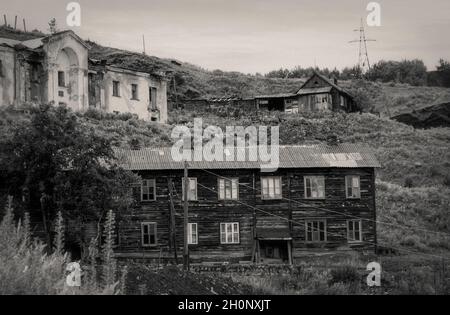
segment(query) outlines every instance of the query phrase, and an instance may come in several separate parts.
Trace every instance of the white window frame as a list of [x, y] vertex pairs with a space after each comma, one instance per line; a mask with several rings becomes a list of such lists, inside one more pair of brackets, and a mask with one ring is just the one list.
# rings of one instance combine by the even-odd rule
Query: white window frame
[[[189, 197], [190, 195], [189, 190], [188, 192], [188, 201], [197, 201], [198, 199], [198, 191], [197, 178], [195, 177], [188, 177], [189, 185], [189, 189], [195, 189], [195, 198], [193, 198]], [[184, 188], [185, 190], [184, 184], [185, 181], [183, 176], [182, 181], [182, 200], [184, 200]], [[191, 181], [194, 181], [195, 183], [195, 188], [192, 188], [191, 185]]]
[[[327, 242], [327, 220], [325, 219], [313, 219], [311, 220], [306, 220], [305, 223], [305, 242], [308, 243], [322, 243]], [[308, 236], [310, 227], [311, 225], [311, 239], [308, 238]], [[323, 240], [320, 239], [320, 235], [322, 231], [324, 236]], [[320, 228], [320, 223], [323, 223], [323, 231]], [[317, 227], [313, 226], [316, 225], [313, 223], [317, 223]]]
[[[326, 197], [325, 177], [323, 176], [305, 176], [304, 179], [304, 195], [305, 199], [325, 199]], [[307, 183], [308, 179], [310, 183], [309, 189], [310, 187], [311, 196], [308, 196], [307, 191], [308, 193], [308, 187]], [[313, 191], [313, 183], [317, 184], [316, 185], [317, 191]], [[320, 188], [323, 188], [323, 192], [322, 190], [323, 195], [321, 197], [320, 192]], [[316, 197], [313, 196], [313, 192], [314, 192], [318, 193]]]
[[[218, 199], [221, 200], [239, 200], [239, 178], [218, 178]], [[228, 187], [228, 192], [227, 190]]]
[[[142, 222], [141, 225], [141, 243], [143, 247], [153, 247], [158, 245], [157, 228], [157, 223], [155, 222]], [[147, 225], [148, 233], [148, 244], [146, 244], [144, 240], [145, 236], [144, 230]], [[151, 235], [150, 230], [151, 232], [150, 226], [154, 226], [154, 243], [151, 243]]]
[[[144, 202], [155, 201], [156, 199], [156, 180], [154, 179], [143, 179], [141, 182], [141, 201]], [[144, 199], [144, 190], [147, 189], [148, 189], [147, 195], [150, 196], [150, 187], [152, 187], [148, 185], [148, 182], [152, 182], [153, 184], [153, 199]], [[144, 183], [147, 183], [147, 185], [144, 185]]]
[[[261, 177], [261, 199], [264, 200], [277, 200], [282, 199], [282, 177], [280, 176], [263, 176], [265, 177]], [[273, 190], [273, 194], [271, 194], [271, 190]], [[277, 188], [277, 184], [278, 182], [278, 186]], [[271, 185], [272, 182], [272, 187]], [[278, 189], [278, 194], [277, 192]]]
[[[362, 220], [358, 220], [354, 219], [356, 220], [347, 220], [347, 239], [348, 243], [359, 243], [363, 242], [362, 231]], [[358, 228], [358, 232], [359, 236], [358, 240], [355, 236], [355, 226], [359, 227]], [[352, 227], [352, 229], [349, 228]]]
[[[188, 223], [188, 244], [191, 245], [197, 245], [198, 243], [198, 224], [196, 223]], [[195, 234], [195, 238], [194, 236]]]
[[[361, 197], [361, 183], [360, 176], [354, 175], [349, 175], [345, 177], [345, 184], [346, 198], [349, 199], [360, 199]], [[357, 179], [357, 186], [353, 185], [355, 184], [354, 179]], [[350, 187], [352, 191], [350, 196], [349, 191]]]
[[[223, 244], [239, 244], [240, 242], [240, 234], [239, 223], [237, 222], [233, 222], [231, 223], [220, 223], [220, 243]], [[231, 227], [231, 230], [228, 228]]]

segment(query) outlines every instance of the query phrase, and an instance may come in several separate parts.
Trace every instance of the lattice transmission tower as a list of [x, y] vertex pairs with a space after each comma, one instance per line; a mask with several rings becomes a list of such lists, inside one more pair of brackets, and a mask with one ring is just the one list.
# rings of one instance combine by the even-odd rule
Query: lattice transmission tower
[[369, 70], [370, 70], [370, 64], [367, 46], [367, 42], [373, 41], [377, 41], [375, 40], [366, 38], [364, 26], [363, 19], [361, 19], [361, 24], [359, 29], [355, 29], [354, 31], [359, 33], [359, 39], [356, 39], [349, 42], [350, 43], [359, 43], [359, 49], [358, 66], [361, 71], [361, 75]]

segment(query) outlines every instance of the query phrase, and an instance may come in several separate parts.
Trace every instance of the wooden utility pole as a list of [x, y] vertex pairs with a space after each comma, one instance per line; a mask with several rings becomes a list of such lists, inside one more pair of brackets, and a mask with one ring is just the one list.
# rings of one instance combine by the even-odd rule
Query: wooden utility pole
[[143, 40], [143, 55], [146, 55], [145, 38], [145, 35], [142, 36]]
[[184, 204], [183, 206], [184, 210], [184, 249], [183, 247], [184, 269], [188, 271], [189, 271], [190, 268], [189, 263], [189, 258], [188, 237], [188, 191], [189, 187], [188, 168], [188, 164], [186, 160], [184, 163], [184, 179], [183, 177], [184, 185], [184, 192], [183, 190]]
[[4, 16], [4, 23], [5, 27], [9, 26], [7, 24], [7, 18], [5, 13]]
[[26, 25], [25, 17], [23, 20], [24, 32], [27, 32]]
[[176, 221], [175, 223], [176, 217], [174, 204], [173, 200], [174, 196], [173, 190], [174, 192], [173, 182], [171, 178], [169, 178], [168, 181], [169, 194], [170, 218], [170, 249], [173, 250], [174, 256], [174, 261], [177, 266], [178, 264], [177, 250], [176, 235]]
[[17, 26], [17, 16], [16, 14], [15, 19], [14, 30], [16, 30]]

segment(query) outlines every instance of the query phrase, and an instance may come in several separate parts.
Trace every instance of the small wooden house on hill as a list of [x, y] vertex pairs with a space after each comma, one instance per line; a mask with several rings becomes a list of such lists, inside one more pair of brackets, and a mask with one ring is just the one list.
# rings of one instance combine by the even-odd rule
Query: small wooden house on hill
[[[196, 262], [218, 261], [223, 262], [249, 261], [266, 263], [279, 262], [292, 263], [306, 255], [356, 250], [363, 251], [373, 251], [376, 244], [375, 169], [381, 166], [370, 150], [355, 144], [338, 144], [340, 145], [284, 146], [279, 148], [279, 166], [276, 171], [262, 172], [259, 161], [231, 161], [189, 162], [188, 174], [189, 182], [188, 190], [189, 210], [188, 239], [191, 261]], [[123, 221], [118, 223], [118, 247], [115, 254], [120, 258], [135, 258], [156, 259], [173, 257], [176, 250], [180, 255], [183, 244], [183, 204], [184, 188], [183, 181], [184, 163], [174, 161], [171, 156], [171, 148], [147, 148], [135, 150], [117, 149], [116, 154], [124, 168], [138, 173], [143, 180], [133, 188], [134, 205]]]
[[274, 95], [265, 95], [255, 97], [256, 103], [258, 109], [263, 109], [283, 111], [292, 113], [296, 113], [304, 111], [310, 112], [319, 111], [337, 111], [341, 110], [347, 112], [354, 112], [358, 110], [357, 106], [351, 94], [337, 84], [337, 80], [331, 80], [320, 74], [315, 72], [299, 89], [296, 93], [289, 93]]

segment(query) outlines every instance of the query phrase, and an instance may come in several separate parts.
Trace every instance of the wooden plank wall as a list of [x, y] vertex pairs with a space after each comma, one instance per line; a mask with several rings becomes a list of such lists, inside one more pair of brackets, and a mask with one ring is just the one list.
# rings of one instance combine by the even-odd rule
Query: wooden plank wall
[[[190, 245], [190, 255], [193, 261], [228, 261], [251, 260], [254, 243], [254, 227], [291, 228], [294, 258], [298, 258], [307, 253], [325, 252], [355, 249], [373, 250], [374, 246], [369, 244], [348, 245], [346, 238], [346, 222], [348, 218], [343, 214], [349, 214], [371, 220], [375, 217], [373, 169], [346, 169], [330, 168], [328, 169], [310, 169], [280, 170], [272, 175], [282, 176], [282, 196], [294, 200], [262, 200], [260, 192], [260, 178], [261, 174], [259, 170], [214, 170], [212, 171], [226, 177], [239, 177], [240, 182], [239, 191], [239, 201], [219, 201], [217, 194], [218, 183], [216, 177], [199, 170], [189, 170], [189, 177], [197, 177], [197, 182], [213, 190], [212, 192], [198, 185], [198, 200], [189, 202], [189, 221], [198, 225], [198, 245]], [[167, 170], [155, 172], [148, 171], [139, 173], [145, 179], [156, 179], [157, 201], [140, 202], [140, 188], [134, 188], [135, 204], [120, 223], [120, 230], [118, 252], [128, 253], [137, 257], [172, 257], [168, 251], [169, 243], [170, 209], [167, 178], [172, 177], [178, 195], [175, 199], [177, 245], [179, 256], [182, 252], [183, 236], [183, 223], [181, 194], [182, 171]], [[313, 244], [305, 242], [305, 230], [304, 225], [306, 219], [327, 219], [327, 242]], [[308, 200], [304, 198], [304, 176], [325, 176], [326, 200]], [[240, 222], [240, 244], [220, 244], [220, 222]], [[157, 222], [158, 246], [152, 247], [141, 247], [141, 222]], [[345, 175], [361, 175], [361, 200], [346, 200], [345, 189]], [[363, 221], [363, 229], [364, 241], [376, 243], [374, 222]], [[247, 204], [269, 213], [264, 213], [245, 206], [240, 203]], [[333, 213], [309, 207], [311, 206], [323, 208], [338, 212]], [[289, 223], [290, 217], [295, 223]], [[256, 191], [250, 187], [257, 187]]]

